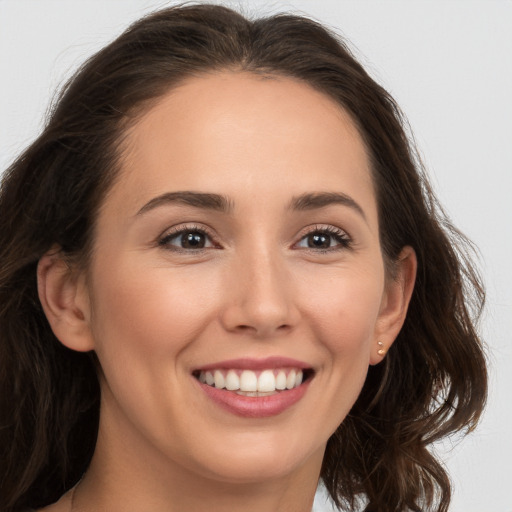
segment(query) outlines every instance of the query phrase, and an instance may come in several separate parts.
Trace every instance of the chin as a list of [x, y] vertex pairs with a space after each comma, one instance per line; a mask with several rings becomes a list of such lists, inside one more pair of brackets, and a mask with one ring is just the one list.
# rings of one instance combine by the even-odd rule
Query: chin
[[[273, 439], [262, 439], [261, 434], [251, 441], [247, 439], [245, 443], [241, 445], [234, 443], [222, 448], [218, 445], [215, 449], [209, 452], [213, 459], [203, 460], [201, 464], [211, 478], [228, 483], [247, 484], [262, 483], [268, 481], [281, 479], [301, 471], [302, 467], [318, 465], [319, 473], [326, 444], [311, 446], [308, 450], [306, 441], [300, 443], [298, 439], [291, 443], [290, 436], [283, 436], [281, 432]], [[319, 464], [314, 464], [316, 459]]]

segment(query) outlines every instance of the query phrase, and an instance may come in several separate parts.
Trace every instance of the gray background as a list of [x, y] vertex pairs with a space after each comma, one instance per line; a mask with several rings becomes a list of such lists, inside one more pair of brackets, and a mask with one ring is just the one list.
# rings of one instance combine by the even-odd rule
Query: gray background
[[[512, 343], [512, 86], [512, 2], [508, 0], [295, 0], [291, 2], [248, 0], [235, 2], [218, 2], [238, 8], [248, 14], [272, 13], [284, 10], [307, 13], [346, 36], [356, 49], [356, 53], [372, 74], [392, 93], [407, 115], [438, 195], [452, 219], [480, 247], [482, 271], [488, 287], [488, 304], [480, 329], [487, 342], [491, 369], [491, 392], [488, 407], [480, 427], [460, 444], [454, 439], [436, 447], [443, 457], [452, 476], [455, 492], [451, 512], [512, 512], [510, 489], [512, 485]], [[0, 0], [0, 169], [4, 169], [19, 151], [34, 138], [40, 129], [44, 113], [55, 90], [85, 58], [116, 36], [132, 21], [141, 15], [171, 2], [135, 0]], [[330, 510], [320, 498], [316, 501], [318, 510]]]

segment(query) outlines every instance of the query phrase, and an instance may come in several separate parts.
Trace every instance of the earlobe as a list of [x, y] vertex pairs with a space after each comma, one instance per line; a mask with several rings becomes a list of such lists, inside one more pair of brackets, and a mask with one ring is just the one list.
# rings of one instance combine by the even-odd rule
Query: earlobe
[[70, 349], [83, 352], [93, 350], [94, 346], [89, 324], [89, 303], [83, 274], [72, 269], [59, 250], [55, 249], [45, 254], [39, 261], [37, 271], [38, 294], [45, 314], [54, 333], [61, 343]]
[[415, 283], [417, 267], [417, 260], [414, 248], [407, 246], [402, 249], [396, 263], [395, 275], [389, 278], [386, 287], [376, 326], [374, 337], [374, 345], [371, 350], [370, 360], [370, 364], [373, 365], [380, 363], [383, 359], [396, 338], [404, 323]]

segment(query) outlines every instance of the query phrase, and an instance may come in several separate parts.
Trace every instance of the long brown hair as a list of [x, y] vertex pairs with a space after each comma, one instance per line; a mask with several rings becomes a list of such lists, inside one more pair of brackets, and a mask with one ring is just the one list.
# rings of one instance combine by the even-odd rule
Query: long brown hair
[[390, 274], [401, 248], [412, 245], [418, 257], [418, 276], [405, 324], [384, 362], [370, 369], [363, 391], [346, 419], [329, 440], [320, 477], [339, 509], [363, 509], [368, 512], [447, 511], [450, 498], [450, 484], [444, 468], [428, 450], [428, 444], [453, 432], [473, 429], [482, 411], [487, 387], [485, 357], [474, 325], [483, 304], [483, 289], [471, 260], [472, 246], [449, 222], [438, 205], [404, 128], [405, 122], [393, 98], [370, 77], [352, 55], [346, 43], [315, 22], [295, 15], [279, 15], [252, 21], [225, 7], [208, 5], [190, 5], [165, 9], [142, 19], [84, 64], [63, 90], [40, 137], [6, 170], [0, 196], [0, 509], [9, 512], [24, 506], [41, 507], [58, 499], [85, 472], [94, 450], [98, 424], [100, 394], [93, 354], [76, 353], [63, 347], [52, 333], [37, 297], [36, 263], [50, 248], [57, 247], [75, 261], [87, 263], [98, 207], [116, 178], [120, 144], [125, 130], [156, 99], [188, 77], [211, 71], [228, 69], [284, 76], [300, 80], [334, 99], [355, 120], [371, 160], [378, 205], [381, 243]]

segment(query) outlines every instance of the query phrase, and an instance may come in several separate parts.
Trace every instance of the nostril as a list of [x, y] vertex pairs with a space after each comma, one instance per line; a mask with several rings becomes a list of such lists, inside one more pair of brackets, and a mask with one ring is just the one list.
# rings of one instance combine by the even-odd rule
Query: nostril
[[255, 328], [249, 325], [241, 325], [237, 326], [237, 329], [246, 331], [249, 330], [255, 330]]
[[276, 327], [275, 328], [270, 325], [264, 325], [254, 326], [245, 324], [241, 324], [236, 326], [234, 330], [235, 332], [251, 334], [260, 337], [272, 336], [272, 334], [289, 332], [292, 328], [292, 326], [288, 324], [283, 324]]
[[289, 332], [300, 320], [300, 313], [291, 297], [283, 296], [276, 291], [277, 285], [272, 287], [272, 290], [262, 289], [258, 284], [250, 282], [243, 287], [243, 291], [238, 291], [242, 286], [234, 288], [233, 297], [229, 295], [220, 314], [220, 320], [226, 331], [249, 334], [261, 337], [270, 336], [279, 332], [281, 334]]

